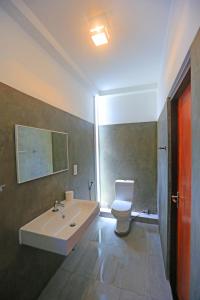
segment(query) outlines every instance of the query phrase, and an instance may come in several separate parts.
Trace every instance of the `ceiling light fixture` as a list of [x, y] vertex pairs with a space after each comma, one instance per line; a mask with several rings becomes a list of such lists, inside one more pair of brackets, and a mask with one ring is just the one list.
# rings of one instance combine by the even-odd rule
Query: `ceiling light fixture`
[[95, 28], [90, 29], [90, 33], [91, 37], [92, 40], [95, 45], [96, 46], [100, 46], [108, 43], [109, 37], [108, 31], [106, 26], [102, 25], [98, 25], [98, 26], [93, 27]]

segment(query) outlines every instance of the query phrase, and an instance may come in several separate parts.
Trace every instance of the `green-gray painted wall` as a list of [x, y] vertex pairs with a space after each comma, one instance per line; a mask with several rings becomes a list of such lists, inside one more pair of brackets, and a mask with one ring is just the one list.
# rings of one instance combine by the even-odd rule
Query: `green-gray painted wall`
[[[19, 228], [51, 207], [55, 200], [63, 200], [65, 189], [74, 189], [76, 198], [89, 199], [88, 186], [88, 180], [94, 180], [95, 165], [94, 164], [94, 125], [36, 99], [22, 93], [4, 84], [0, 84], [0, 184], [7, 184], [5, 189], [0, 195], [0, 299], [5, 300], [29, 300], [36, 299], [48, 281], [62, 262], [63, 257], [55, 254], [25, 246], [20, 246], [18, 240], [18, 232]], [[36, 127], [65, 132], [69, 132], [69, 153], [70, 169], [69, 171], [42, 178], [21, 184], [17, 184], [16, 175], [14, 125], [18, 124]], [[72, 164], [77, 162], [79, 171], [77, 176], [72, 176]]]
[[100, 163], [101, 200], [104, 207], [110, 207], [115, 198], [115, 179], [134, 179], [135, 183], [134, 190], [134, 210], [139, 211], [146, 209], [150, 209], [151, 212], [156, 213], [157, 211], [156, 197], [157, 159], [157, 127], [156, 122], [148, 122], [144, 123], [137, 123], [125, 124], [109, 125], [99, 126]]

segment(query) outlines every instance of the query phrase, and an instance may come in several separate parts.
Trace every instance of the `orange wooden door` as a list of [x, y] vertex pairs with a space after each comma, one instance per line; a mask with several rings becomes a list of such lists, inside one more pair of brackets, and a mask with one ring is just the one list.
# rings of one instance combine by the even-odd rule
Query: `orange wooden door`
[[191, 216], [191, 146], [191, 86], [189, 85], [181, 96], [178, 101], [178, 190], [179, 194], [178, 209], [178, 223], [177, 252], [177, 292], [179, 300], [189, 300], [190, 274], [190, 238]]

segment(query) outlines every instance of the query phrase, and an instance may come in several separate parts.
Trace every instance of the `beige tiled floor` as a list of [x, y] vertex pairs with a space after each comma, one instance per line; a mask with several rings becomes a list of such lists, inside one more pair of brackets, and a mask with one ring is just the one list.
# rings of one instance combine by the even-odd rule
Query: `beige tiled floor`
[[115, 220], [98, 217], [90, 226], [88, 230], [73, 252], [69, 255], [41, 294], [38, 300], [172, 300], [169, 285], [165, 278], [160, 242], [157, 225], [138, 223], [133, 223], [131, 231], [127, 237], [119, 238], [114, 234]]

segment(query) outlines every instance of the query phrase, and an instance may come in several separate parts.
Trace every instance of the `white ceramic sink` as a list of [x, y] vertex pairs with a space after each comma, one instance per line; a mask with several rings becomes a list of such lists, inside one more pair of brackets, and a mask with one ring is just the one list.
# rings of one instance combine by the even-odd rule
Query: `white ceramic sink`
[[[49, 251], [57, 253], [63, 255], [68, 255], [69, 253], [80, 239], [87, 228], [99, 212], [99, 206], [97, 202], [93, 201], [85, 200], [74, 199], [70, 201], [63, 201], [64, 207], [59, 207], [59, 211], [55, 212], [51, 209], [47, 211], [27, 224], [20, 228], [19, 233], [19, 240], [20, 244], [22, 244]], [[62, 216], [66, 216], [63, 218]]]

